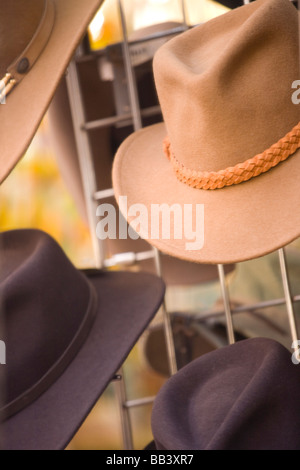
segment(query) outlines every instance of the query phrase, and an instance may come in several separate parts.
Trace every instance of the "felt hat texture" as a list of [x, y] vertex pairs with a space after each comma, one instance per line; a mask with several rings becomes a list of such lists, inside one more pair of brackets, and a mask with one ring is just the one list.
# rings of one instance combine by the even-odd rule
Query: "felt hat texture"
[[273, 340], [262, 338], [248, 339], [207, 354], [189, 364], [168, 380], [156, 397], [152, 415], [152, 428], [156, 450], [299, 450], [300, 446], [299, 430], [300, 418], [299, 390], [300, 384], [300, 371], [298, 366], [292, 363], [292, 354], [280, 344]]

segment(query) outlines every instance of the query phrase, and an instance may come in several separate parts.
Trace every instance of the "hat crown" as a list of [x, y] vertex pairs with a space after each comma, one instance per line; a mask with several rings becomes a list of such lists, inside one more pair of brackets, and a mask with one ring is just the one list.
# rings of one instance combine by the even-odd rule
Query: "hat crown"
[[299, 450], [300, 440], [297, 430], [300, 424], [299, 381], [299, 371], [291, 359], [291, 353], [276, 341], [265, 338], [252, 338], [214, 351], [195, 360], [183, 368], [164, 385], [155, 400], [152, 417], [152, 429], [158, 451], [175, 449], [190, 450]]
[[191, 170], [216, 172], [241, 163], [263, 152], [282, 138], [299, 122], [299, 108], [292, 101], [292, 84], [299, 74], [298, 16], [296, 10], [289, 0], [256, 0], [255, 2], [237, 9], [183, 34], [170, 41], [157, 52], [154, 61], [155, 79], [162, 110], [173, 152], [177, 160]]
[[91, 303], [91, 287], [85, 277], [74, 268], [61, 249], [52, 238], [42, 232], [34, 230], [20, 230], [1, 234], [0, 241], [2, 252], [0, 267], [0, 305], [1, 323], [4, 327], [4, 337], [0, 338], [6, 343], [7, 355], [5, 370], [6, 382], [6, 396], [4, 402], [5, 406], [11, 403], [40, 382], [63, 356], [78, 333]]
[[11, 0], [1, 2], [0, 29], [0, 77], [2, 77], [11, 63], [19, 56], [29, 43], [34, 35], [38, 27], [42, 17], [45, 6], [45, 0]]

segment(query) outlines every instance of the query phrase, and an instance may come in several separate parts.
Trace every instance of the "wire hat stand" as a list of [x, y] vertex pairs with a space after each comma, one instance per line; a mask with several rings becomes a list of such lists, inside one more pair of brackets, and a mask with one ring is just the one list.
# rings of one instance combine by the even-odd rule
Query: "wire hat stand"
[[[137, 253], [122, 253], [109, 257], [102, 242], [96, 236], [97, 219], [96, 214], [98, 206], [101, 200], [114, 195], [114, 191], [110, 188], [99, 191], [97, 185], [92, 153], [89, 140], [89, 131], [131, 121], [134, 131], [140, 130], [143, 126], [143, 116], [158, 113], [157, 107], [141, 110], [134, 67], [134, 55], [132, 51], [135, 46], [129, 43], [123, 1], [117, 0], [123, 36], [122, 48], [123, 64], [126, 76], [126, 82], [130, 111], [123, 114], [90, 122], [86, 122], [82, 91], [78, 71], [78, 64], [83, 61], [92, 60], [97, 60], [97, 54], [88, 55], [82, 45], [78, 49], [76, 54], [69, 67], [66, 78], [78, 154], [88, 216], [90, 232], [93, 245], [95, 265], [96, 268], [105, 269], [122, 264], [127, 265], [147, 259], [153, 259], [158, 277], [162, 275], [160, 254], [157, 249], [149, 247], [149, 251]], [[252, 312], [273, 306], [286, 305], [291, 341], [298, 350], [299, 333], [297, 327], [295, 314], [294, 303], [300, 301], [300, 295], [292, 296], [285, 249], [281, 248], [278, 252], [282, 284], [284, 293], [284, 298], [255, 303], [232, 309], [225, 271], [223, 265], [218, 265], [218, 277], [221, 290], [221, 295], [224, 308], [216, 313], [225, 317], [229, 345], [235, 343], [234, 314], [244, 311]], [[134, 449], [132, 426], [130, 412], [132, 408], [152, 404], [155, 397], [146, 397], [133, 400], [128, 400], [123, 368], [121, 369], [115, 379], [118, 402], [121, 418], [123, 441], [124, 448], [128, 450]], [[170, 315], [164, 302], [161, 308], [161, 313], [163, 320], [170, 376], [177, 372], [176, 355]], [[185, 1], [181, 0], [182, 18], [182, 30], [188, 29]], [[167, 40], [168, 33], [162, 33], [159, 37], [164, 35]], [[250, 3], [250, 0], [244, 0], [245, 4]]]

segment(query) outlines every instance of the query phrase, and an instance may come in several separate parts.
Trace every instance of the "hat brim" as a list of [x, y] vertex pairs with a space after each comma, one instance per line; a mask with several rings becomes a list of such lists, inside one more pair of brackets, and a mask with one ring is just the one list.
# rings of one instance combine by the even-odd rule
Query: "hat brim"
[[7, 98], [6, 103], [0, 106], [0, 139], [1, 143], [0, 166], [0, 184], [7, 177], [28, 148], [49, 105], [61, 78], [66, 69], [77, 46], [84, 35], [88, 25], [104, 0], [53, 0], [55, 5], [55, 20], [54, 27], [49, 40], [40, 57], [26, 76]]
[[89, 336], [73, 361], [58, 380], [36, 401], [0, 426], [0, 436], [3, 440], [5, 450], [62, 450], [66, 447], [130, 352], [136, 342], [158, 310], [162, 302], [165, 290], [163, 282], [159, 278], [149, 274], [120, 272], [102, 272], [88, 277], [98, 293], [98, 313]]
[[[300, 150], [283, 163], [268, 172], [245, 183], [217, 190], [200, 190], [191, 188], [177, 179], [171, 164], [163, 153], [163, 141], [167, 134], [166, 126], [162, 123], [141, 130], [130, 136], [121, 146], [116, 155], [113, 171], [113, 181], [117, 202], [120, 196], [127, 196], [127, 205], [141, 204], [146, 207], [149, 217], [147, 221], [151, 228], [151, 205], [166, 203], [170, 205], [177, 204], [193, 204], [193, 222], [196, 220], [195, 210], [197, 204], [204, 204], [204, 247], [199, 250], [187, 251], [186, 244], [190, 240], [171, 238], [174, 233], [171, 225], [170, 240], [155, 240], [150, 238], [146, 227], [141, 226], [140, 235], [164, 253], [189, 261], [212, 264], [223, 264], [234, 263], [260, 257], [288, 244], [300, 236]], [[130, 223], [134, 218], [127, 218]], [[245, 160], [241, 155], [241, 161]]]

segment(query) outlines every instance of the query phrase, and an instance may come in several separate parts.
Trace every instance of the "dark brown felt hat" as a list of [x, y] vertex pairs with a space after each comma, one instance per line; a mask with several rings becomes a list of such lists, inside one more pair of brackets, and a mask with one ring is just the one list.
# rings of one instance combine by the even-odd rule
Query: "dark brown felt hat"
[[291, 353], [280, 344], [272, 340], [263, 338], [256, 338], [239, 342], [205, 355], [183, 368], [164, 385], [155, 400], [152, 417], [152, 426], [156, 450], [300, 450], [299, 428], [300, 424], [300, 367], [293, 364]]
[[75, 269], [56, 242], [45, 233], [34, 230], [21, 230], [2, 233], [0, 237], [1, 254], [0, 261], [0, 276], [1, 338], [5, 342], [7, 351], [6, 364], [1, 366], [2, 385], [0, 399], [0, 444], [4, 450], [57, 450], [64, 449], [87, 416], [159, 308], [164, 295], [164, 284], [160, 279], [149, 274], [138, 274], [123, 272], [104, 272], [96, 271], [84, 274]]

